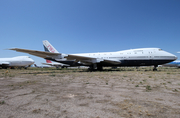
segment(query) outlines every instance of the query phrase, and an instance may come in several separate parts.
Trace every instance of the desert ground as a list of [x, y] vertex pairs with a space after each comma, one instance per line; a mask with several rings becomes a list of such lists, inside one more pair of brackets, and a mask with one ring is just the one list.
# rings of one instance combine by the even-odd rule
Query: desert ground
[[180, 69], [176, 68], [171, 68], [159, 67], [157, 72], [152, 71], [152, 67], [141, 67], [137, 69], [135, 68], [122, 67], [117, 69], [104, 69], [104, 71], [100, 71], [90, 72], [85, 69], [67, 69], [45, 68], [12, 69], [0, 69], [0, 118], [180, 118]]

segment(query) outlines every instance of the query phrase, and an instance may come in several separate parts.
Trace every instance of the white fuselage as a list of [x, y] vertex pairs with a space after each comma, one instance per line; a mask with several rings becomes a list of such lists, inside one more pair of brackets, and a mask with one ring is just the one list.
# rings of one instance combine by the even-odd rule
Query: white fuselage
[[17, 56], [19, 57], [7, 58], [0, 58], [0, 66], [3, 67], [24, 67], [30, 65], [32, 65], [34, 63], [34, 59], [33, 61], [30, 57], [26, 56]]
[[[173, 61], [177, 59], [177, 57], [176, 56], [172, 54], [162, 50], [158, 48], [140, 48], [138, 49], [134, 49], [119, 51], [115, 52], [111, 52], [95, 53], [89, 53], [73, 54], [71, 55], [80, 56], [88, 57], [92, 58], [96, 58], [100, 60], [112, 60], [121, 62], [121, 64], [117, 64], [117, 65], [122, 66], [134, 66], [157, 65]], [[103, 66], [111, 66], [111, 64], [102, 63]], [[88, 62], [90, 60], [87, 60], [87, 64]], [[83, 62], [86, 63], [86, 60]]]
[[140, 59], [144, 60], [145, 59], [149, 60], [150, 59], [159, 59], [157, 60], [164, 59], [174, 59], [178, 58], [174, 55], [170, 53], [164, 51], [158, 48], [141, 48], [137, 49], [133, 49], [121, 51], [114, 52], [92, 53], [88, 53], [74, 54], [72, 55], [87, 56], [85, 57], [100, 58], [105, 59], [122, 60], [127, 60]]

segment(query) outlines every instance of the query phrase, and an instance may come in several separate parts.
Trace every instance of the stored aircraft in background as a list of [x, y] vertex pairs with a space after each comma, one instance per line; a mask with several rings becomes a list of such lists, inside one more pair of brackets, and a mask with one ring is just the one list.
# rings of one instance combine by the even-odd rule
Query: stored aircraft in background
[[50, 68], [54, 66], [46, 65], [38, 65], [34, 64], [34, 67], [41, 68]]
[[162, 66], [169, 67], [176, 67], [180, 68], [180, 60], [178, 60], [168, 63], [162, 65]]
[[18, 57], [6, 58], [0, 58], [0, 67], [5, 68], [12, 67], [10, 68], [18, 67], [22, 67], [26, 68], [34, 63], [34, 60], [27, 56], [16, 56]]
[[57, 68], [62, 67], [60, 68], [68, 67], [70, 66], [66, 64], [58, 63], [56, 61], [56, 63], [49, 61], [51, 60], [46, 60], [46, 63], [41, 63], [44, 65], [48, 65], [53, 66]]
[[[168, 63], [177, 59], [178, 58], [174, 55], [159, 48], [142, 48], [126, 50], [114, 52], [88, 53], [73, 54], [69, 54], [59, 53], [54, 47], [50, 45], [46, 45], [51, 52], [41, 51], [25, 49], [16, 48], [12, 48], [9, 50], [14, 50], [18, 52], [22, 52], [27, 53], [49, 60], [55, 61], [60, 63], [67, 64], [70, 66], [89, 66], [91, 71], [95, 69], [100, 70], [104, 69], [102, 68], [105, 67], [113, 67], [132, 66], [136, 66], [134, 67], [141, 66], [154, 66], [154, 71], [157, 70], [156, 67], [163, 64]], [[42, 43], [47, 42], [49, 41], [45, 41]]]

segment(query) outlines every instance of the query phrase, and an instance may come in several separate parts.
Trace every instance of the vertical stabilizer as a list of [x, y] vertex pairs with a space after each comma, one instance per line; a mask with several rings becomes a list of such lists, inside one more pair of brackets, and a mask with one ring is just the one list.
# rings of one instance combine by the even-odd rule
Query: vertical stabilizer
[[59, 53], [46, 39], [45, 41], [44, 39], [43, 44], [45, 51], [55, 53]]

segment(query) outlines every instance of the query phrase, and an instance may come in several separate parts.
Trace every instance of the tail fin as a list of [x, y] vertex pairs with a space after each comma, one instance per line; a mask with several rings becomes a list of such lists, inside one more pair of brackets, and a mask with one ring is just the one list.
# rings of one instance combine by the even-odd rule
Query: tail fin
[[43, 41], [44, 50], [48, 52], [56, 53], [60, 53], [46, 40]]
[[[43, 41], [44, 50], [47, 52], [58, 53], [58, 51], [46, 40]], [[46, 63], [53, 63], [49, 60], [46, 60]]]

